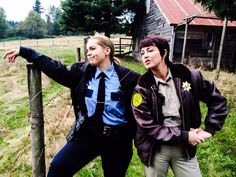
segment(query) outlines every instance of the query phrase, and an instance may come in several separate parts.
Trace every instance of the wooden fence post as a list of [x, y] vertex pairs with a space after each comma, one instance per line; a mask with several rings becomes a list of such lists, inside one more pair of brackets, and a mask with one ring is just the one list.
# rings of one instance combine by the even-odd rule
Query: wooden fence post
[[80, 48], [76, 48], [76, 60], [80, 62], [81, 60], [81, 52]]
[[35, 177], [44, 177], [46, 176], [45, 167], [45, 154], [44, 133], [44, 126], [43, 113], [42, 92], [41, 76], [41, 72], [37, 69], [32, 64], [28, 64], [27, 66], [28, 82], [28, 88], [30, 104], [31, 122], [31, 138], [32, 160], [32, 176]]
[[226, 30], [227, 26], [228, 20], [226, 17], [224, 20], [224, 23], [221, 35], [221, 39], [220, 44], [218, 57], [217, 62], [216, 71], [215, 80], [218, 80], [219, 79], [220, 67], [222, 55], [223, 48], [225, 35]]
[[85, 37], [84, 40], [84, 58], [86, 62], [87, 60], [87, 53], [86, 50], [87, 52], [86, 48], [88, 40], [88, 37]]
[[123, 39], [119, 38], [119, 52], [120, 56], [122, 52], [121, 53], [122, 48], [121, 45], [122, 41], [121, 40]]
[[183, 45], [182, 52], [181, 63], [184, 63], [185, 52], [186, 48], [187, 37], [188, 29], [188, 21], [186, 21], [185, 26], [184, 40]]

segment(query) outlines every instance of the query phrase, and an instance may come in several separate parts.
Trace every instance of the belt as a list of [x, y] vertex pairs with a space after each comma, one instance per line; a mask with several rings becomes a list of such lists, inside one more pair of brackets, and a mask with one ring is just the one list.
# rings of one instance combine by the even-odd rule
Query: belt
[[113, 134], [117, 134], [127, 132], [128, 130], [128, 125], [124, 124], [126, 125], [110, 125], [102, 123], [100, 124], [91, 123], [90, 121], [90, 123], [83, 125], [84, 126], [80, 128], [83, 129], [80, 131], [85, 132], [89, 131], [101, 133], [105, 136], [109, 136]]
[[128, 126], [126, 125], [110, 125], [104, 124], [102, 128], [102, 134], [105, 136], [110, 136], [111, 134], [115, 134], [125, 132], [128, 130]]

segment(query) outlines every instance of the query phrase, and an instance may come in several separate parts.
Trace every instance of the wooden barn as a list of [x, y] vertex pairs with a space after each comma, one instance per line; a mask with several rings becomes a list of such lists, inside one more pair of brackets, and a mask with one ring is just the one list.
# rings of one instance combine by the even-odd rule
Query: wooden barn
[[[170, 59], [174, 62], [180, 62], [181, 60], [187, 63], [198, 65], [202, 65], [214, 68], [217, 62], [221, 36], [223, 27], [223, 22], [217, 18], [213, 13], [206, 13], [200, 4], [196, 4], [191, 0], [146, 0], [146, 12], [141, 26], [133, 36], [134, 41], [133, 52], [134, 57], [137, 57], [139, 43], [142, 38], [147, 35], [160, 35], [168, 40], [170, 45]], [[225, 35], [221, 63], [221, 68], [225, 69], [231, 72], [236, 72], [236, 21], [228, 22]]]

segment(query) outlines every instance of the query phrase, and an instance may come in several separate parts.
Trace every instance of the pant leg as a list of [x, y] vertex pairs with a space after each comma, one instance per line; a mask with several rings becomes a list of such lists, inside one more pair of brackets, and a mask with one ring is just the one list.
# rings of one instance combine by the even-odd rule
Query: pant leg
[[171, 151], [171, 146], [169, 146], [161, 145], [160, 150], [159, 150], [155, 153], [153, 158], [153, 162], [152, 166], [145, 166], [145, 176], [148, 177], [166, 177], [167, 175], [168, 170], [170, 161]]
[[174, 173], [176, 177], [190, 177], [188, 176], [195, 177], [201, 177], [201, 173], [200, 171], [199, 164], [196, 157], [192, 158], [193, 159], [188, 160], [185, 158], [184, 158], [181, 147], [180, 146], [177, 146], [173, 147], [173, 157], [171, 161], [171, 166]]
[[126, 173], [127, 170], [132, 157], [133, 152], [132, 149], [132, 139], [129, 135], [121, 133], [107, 137], [104, 137], [104, 142], [103, 150], [101, 155], [102, 161], [102, 165], [104, 173], [104, 177], [125, 177]]
[[97, 138], [92, 135], [88, 134], [79, 137], [78, 140], [68, 142], [56, 155], [51, 163], [47, 177], [71, 177], [83, 167], [99, 155], [99, 151], [95, 144], [94, 143], [94, 139], [96, 139]]

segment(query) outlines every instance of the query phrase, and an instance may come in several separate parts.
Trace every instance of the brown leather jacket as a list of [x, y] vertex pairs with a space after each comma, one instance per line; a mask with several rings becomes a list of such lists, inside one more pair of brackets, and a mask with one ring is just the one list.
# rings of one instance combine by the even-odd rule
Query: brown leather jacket
[[[164, 127], [163, 122], [162, 110], [161, 108], [165, 98], [158, 93], [158, 88], [155, 82], [154, 77], [151, 71], [149, 71], [142, 76], [140, 78], [133, 94], [132, 107], [137, 124], [137, 130], [135, 140], [135, 144], [137, 148], [140, 159], [146, 165], [152, 165], [153, 149], [157, 150], [161, 143], [162, 144], [178, 145], [179, 144], [183, 147], [183, 151], [187, 159], [194, 157], [196, 153], [196, 146], [191, 146], [188, 142], [188, 131], [192, 128], [199, 128], [201, 121], [201, 115], [199, 101], [206, 103], [208, 110], [205, 120], [205, 130], [213, 135], [214, 133], [222, 128], [225, 119], [227, 115], [227, 101], [221, 94], [213, 82], [205, 80], [199, 71], [194, 69], [191, 69], [181, 64], [173, 64], [171, 63], [169, 67], [173, 76], [174, 81], [181, 106], [179, 111], [181, 116], [182, 122], [181, 127]], [[190, 85], [191, 89], [189, 91], [182, 86], [182, 84], [187, 81]]]

